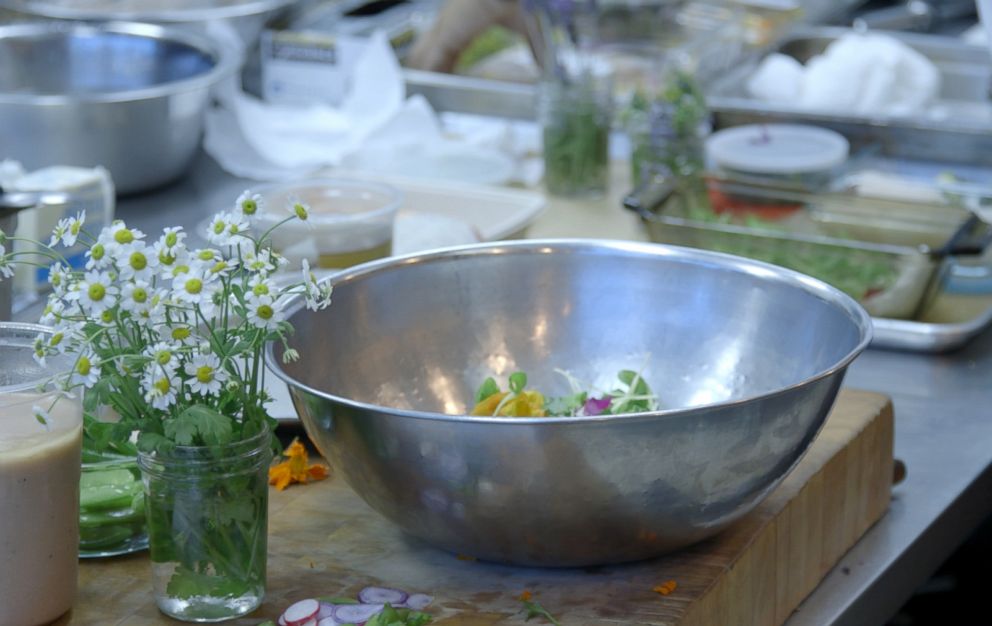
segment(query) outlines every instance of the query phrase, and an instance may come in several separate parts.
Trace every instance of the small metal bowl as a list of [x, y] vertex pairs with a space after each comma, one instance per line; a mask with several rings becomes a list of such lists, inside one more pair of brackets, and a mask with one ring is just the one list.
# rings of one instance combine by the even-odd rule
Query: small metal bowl
[[175, 28], [128, 22], [93, 24], [69, 22], [47, 22], [0, 25], [0, 142], [4, 157], [16, 159], [30, 169], [53, 165], [106, 166], [120, 194], [152, 189], [174, 179], [184, 171], [199, 146], [211, 86], [236, 71], [240, 61], [238, 53], [198, 35]]
[[[789, 472], [817, 434], [835, 398], [848, 364], [868, 345], [871, 325], [867, 313], [846, 295], [814, 279], [779, 267], [721, 254], [660, 245], [578, 240], [536, 240], [462, 247], [368, 263], [332, 276], [334, 304], [319, 313], [301, 309], [289, 317], [297, 330], [290, 343], [302, 355], [298, 362], [282, 364], [282, 346], [270, 346], [272, 368], [288, 385], [305, 430], [334, 468], [371, 506], [411, 534], [453, 552], [494, 561], [543, 566], [575, 566], [642, 559], [680, 548], [715, 534], [754, 508]], [[529, 373], [530, 385], [551, 395], [568, 394], [568, 384], [552, 370], [560, 367], [604, 389], [622, 368], [637, 369], [660, 397], [663, 411], [619, 416], [563, 418], [468, 417], [476, 387], [489, 375], [503, 379], [517, 369]]]

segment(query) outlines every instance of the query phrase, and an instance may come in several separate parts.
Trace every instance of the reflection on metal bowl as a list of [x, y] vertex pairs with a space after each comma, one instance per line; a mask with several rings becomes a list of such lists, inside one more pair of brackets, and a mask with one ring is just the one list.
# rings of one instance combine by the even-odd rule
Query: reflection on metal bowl
[[0, 25], [0, 144], [4, 157], [16, 159], [32, 170], [53, 164], [107, 167], [119, 192], [127, 193], [146, 190], [171, 181], [183, 172], [199, 146], [210, 87], [236, 70], [239, 62], [237, 53], [190, 32], [148, 24], [130, 23], [89, 24], [65, 22]]
[[[871, 319], [853, 300], [821, 282], [781, 268], [726, 255], [659, 245], [579, 240], [536, 240], [461, 247], [370, 263], [333, 275], [334, 303], [321, 313], [300, 309], [290, 317], [297, 330], [290, 343], [303, 357], [296, 363], [281, 364], [282, 346], [271, 345], [273, 368], [287, 382], [307, 433], [338, 472], [371, 506], [411, 534], [449, 551], [494, 561], [543, 566], [574, 566], [635, 560], [659, 555], [711, 536], [746, 514], [778, 484], [810, 445], [830, 409], [848, 364], [868, 345]], [[515, 370], [527, 371], [533, 387], [557, 396], [568, 392], [568, 385], [553, 369], [563, 368], [603, 389], [621, 368], [638, 368], [662, 400], [663, 411], [635, 415], [567, 418], [467, 417], [477, 385], [489, 375], [502, 379]]]

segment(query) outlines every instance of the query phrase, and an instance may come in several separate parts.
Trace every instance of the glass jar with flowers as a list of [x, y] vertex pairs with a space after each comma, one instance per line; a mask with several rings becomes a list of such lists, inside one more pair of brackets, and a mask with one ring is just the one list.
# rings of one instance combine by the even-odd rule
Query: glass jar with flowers
[[[275, 421], [266, 413], [265, 343], [285, 340], [292, 331], [283, 311], [297, 297], [316, 310], [330, 304], [330, 288], [318, 283], [304, 260], [302, 273], [285, 272], [286, 260], [270, 247], [271, 231], [290, 220], [308, 220], [307, 206], [292, 202], [285, 219], [261, 233], [251, 226], [262, 198], [245, 191], [231, 210], [215, 215], [204, 235], [210, 246], [195, 249], [187, 244], [187, 233], [180, 228], [166, 228], [156, 240], [118, 220], [94, 236], [86, 231], [84, 214], [58, 223], [49, 245], [35, 252], [53, 261], [48, 272], [52, 289], [42, 319], [54, 332], [39, 335], [33, 347], [38, 360], [62, 353], [73, 355], [73, 373], [64, 380], [65, 387], [85, 387], [87, 413], [86, 438], [96, 452], [115, 454], [135, 444], [145, 498], [140, 503], [123, 471], [91, 486], [121, 497], [132, 513], [145, 509], [157, 605], [166, 614], [186, 621], [218, 621], [249, 613], [261, 603], [265, 588], [267, 513], [267, 470], [275, 442], [271, 434]], [[85, 268], [73, 271], [60, 256], [59, 248], [80, 242], [87, 246]], [[91, 417], [97, 407], [110, 407], [121, 419], [106, 423]], [[0, 272], [12, 263], [37, 261], [0, 253]]]

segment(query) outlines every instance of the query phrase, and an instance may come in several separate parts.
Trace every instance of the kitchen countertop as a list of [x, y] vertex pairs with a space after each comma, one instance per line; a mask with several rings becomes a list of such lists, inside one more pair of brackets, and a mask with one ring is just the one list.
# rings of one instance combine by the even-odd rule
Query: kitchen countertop
[[[870, 349], [851, 366], [845, 385], [889, 394], [894, 401], [896, 419], [895, 456], [904, 461], [909, 471], [905, 481], [894, 488], [890, 510], [841, 561], [787, 623], [791, 626], [821, 626], [829, 624], [882, 624], [992, 511], [992, 419], [988, 419], [992, 385], [992, 332], [985, 332], [963, 350], [947, 355], [935, 356]], [[230, 206], [240, 192], [254, 184], [228, 176], [208, 156], [200, 155], [184, 180], [156, 192], [125, 198], [118, 202], [117, 217], [149, 233], [177, 223], [192, 228], [210, 214]], [[528, 233], [530, 237], [593, 236], [603, 238], [647, 240], [636, 218], [619, 207], [618, 196], [626, 189], [625, 177], [618, 166], [614, 179], [618, 182], [607, 199], [575, 201], [554, 199]]]

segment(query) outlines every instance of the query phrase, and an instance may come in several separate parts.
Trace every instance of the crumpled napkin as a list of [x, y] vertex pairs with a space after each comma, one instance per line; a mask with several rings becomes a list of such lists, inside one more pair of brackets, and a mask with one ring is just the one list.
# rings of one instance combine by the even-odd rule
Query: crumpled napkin
[[224, 84], [218, 93], [222, 106], [208, 111], [204, 147], [226, 170], [236, 175], [265, 179], [285, 178], [287, 174], [300, 174], [330, 165], [338, 165], [345, 156], [360, 148], [369, 135], [393, 118], [404, 104], [405, 88], [400, 67], [385, 35], [378, 33], [371, 37], [369, 44], [354, 66], [349, 89], [339, 107], [317, 102], [306, 106], [269, 104], [242, 92], [234, 82]]
[[288, 180], [336, 168], [366, 171], [412, 178], [449, 180], [479, 184], [503, 184], [516, 179], [532, 185], [540, 180], [540, 170], [535, 174], [532, 161], [522, 157], [531, 151], [533, 141], [507, 141], [508, 137], [527, 136], [513, 130], [506, 120], [489, 120], [462, 127], [462, 132], [450, 132], [423, 96], [406, 97], [402, 71], [384, 35], [376, 34], [355, 66], [350, 90], [338, 108], [322, 102], [306, 105], [270, 104], [243, 93], [234, 82], [222, 86], [218, 94], [222, 105], [208, 111], [204, 148], [226, 171], [240, 177], [261, 180]]
[[808, 110], [851, 112], [864, 115], [904, 115], [924, 112], [938, 97], [940, 90], [940, 72], [929, 59], [895, 38], [887, 35], [870, 33], [846, 35], [832, 42], [823, 53], [810, 59], [804, 67], [793, 59], [778, 54], [769, 55], [748, 82], [748, 90], [753, 96], [767, 101], [800, 106]]

